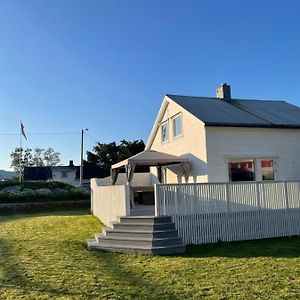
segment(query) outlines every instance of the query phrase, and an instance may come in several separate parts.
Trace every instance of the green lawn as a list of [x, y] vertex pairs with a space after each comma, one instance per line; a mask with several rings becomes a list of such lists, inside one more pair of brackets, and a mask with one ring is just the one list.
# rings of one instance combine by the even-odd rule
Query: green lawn
[[170, 257], [152, 257], [93, 252], [86, 250], [85, 241], [101, 228], [97, 219], [83, 211], [72, 212], [59, 212], [48, 214], [20, 215], [0, 217], [0, 299], [146, 299], [200, 299], [206, 297], [212, 299], [300, 299], [300, 238], [290, 238], [248, 242], [191, 247], [185, 255]]

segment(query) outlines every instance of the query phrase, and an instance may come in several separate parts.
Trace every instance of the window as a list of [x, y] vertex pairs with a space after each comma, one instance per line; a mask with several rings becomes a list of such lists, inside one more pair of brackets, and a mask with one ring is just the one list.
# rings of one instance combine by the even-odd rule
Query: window
[[268, 180], [274, 180], [274, 164], [273, 160], [261, 160], [262, 179], [263, 181]]
[[229, 173], [229, 180], [232, 181], [254, 181], [255, 179], [255, 167], [254, 160], [252, 159], [248, 159], [246, 160], [233, 160], [228, 163]]
[[168, 123], [166, 122], [164, 123], [163, 123], [161, 127], [162, 143], [168, 141], [168, 134], [169, 136], [168, 129]]
[[181, 135], [182, 133], [182, 116], [180, 115], [178, 115], [173, 118], [173, 133], [174, 137], [177, 137]]
[[66, 178], [67, 176], [67, 172], [66, 171], [62, 171], [61, 174], [61, 178]]

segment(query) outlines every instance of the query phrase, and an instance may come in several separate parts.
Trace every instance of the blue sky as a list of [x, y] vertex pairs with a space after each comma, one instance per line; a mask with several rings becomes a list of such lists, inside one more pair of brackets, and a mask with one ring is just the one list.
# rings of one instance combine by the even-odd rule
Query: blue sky
[[[214, 96], [216, 87], [223, 82], [231, 84], [233, 97], [259, 99], [281, 99], [300, 106], [300, 0], [229, 1], [207, 0], [200, 1], [150, 0], [68, 1], [64, 0], [0, 0], [0, 124], [0, 169], [9, 169], [10, 161], [9, 154], [19, 143], [18, 135], [3, 135], [19, 133], [19, 119], [23, 120], [28, 137], [25, 147], [52, 147], [61, 152], [62, 163], [66, 163], [72, 158], [78, 165], [80, 153], [80, 128], [89, 128], [89, 134], [103, 142], [118, 141], [122, 139], [147, 139], [165, 93], [189, 95]], [[96, 141], [87, 135], [86, 148], [91, 149]], [[67, 134], [43, 134], [53, 132], [79, 132]]]

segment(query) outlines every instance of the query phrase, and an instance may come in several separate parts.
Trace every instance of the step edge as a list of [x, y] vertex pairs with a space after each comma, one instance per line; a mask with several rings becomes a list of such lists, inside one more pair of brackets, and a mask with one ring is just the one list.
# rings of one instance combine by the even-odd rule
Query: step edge
[[169, 240], [182, 239], [178, 236], [173, 237], [157, 238], [145, 238], [127, 237], [114, 237], [102, 236], [99, 238], [103, 238], [104, 240], [121, 241], [138, 241], [151, 242], [164, 241]]
[[128, 225], [133, 226], [131, 225], [140, 226], [146, 226], [161, 225], [175, 225], [175, 223], [173, 222], [156, 223], [146, 224], [148, 223], [126, 223], [116, 222], [112, 222], [112, 225], [123, 225], [127, 226]]
[[108, 232], [125, 233], [147, 233], [145, 234], [152, 233], [171, 233], [176, 232], [177, 234], [177, 230], [175, 229], [158, 230], [123, 230], [111, 229], [109, 230], [105, 230], [103, 231]]
[[169, 245], [161, 246], [155, 246], [148, 248], [143, 247], [145, 246], [129, 246], [121, 245], [107, 246], [103, 246], [98, 243], [98, 242], [94, 242], [98, 245], [93, 245], [94, 247], [103, 248], [115, 249], [116, 248], [120, 249], [122, 248], [126, 249], [141, 250], [157, 250], [164, 249], [181, 248], [185, 248], [187, 247], [183, 244], [176, 244], [168, 246]]

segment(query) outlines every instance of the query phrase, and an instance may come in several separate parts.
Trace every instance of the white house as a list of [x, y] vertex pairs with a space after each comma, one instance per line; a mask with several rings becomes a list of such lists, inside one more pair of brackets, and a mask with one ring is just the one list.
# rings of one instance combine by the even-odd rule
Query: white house
[[73, 165], [73, 161], [70, 161], [70, 162], [69, 166], [56, 166], [51, 168], [52, 172], [52, 178], [55, 180], [63, 181], [71, 185], [75, 186], [79, 186], [79, 182], [77, 176], [78, 171], [78, 167], [77, 167]]
[[[205, 182], [247, 181], [278, 180], [300, 179], [300, 108], [283, 101], [231, 99], [230, 85], [223, 84], [217, 90], [216, 98], [208, 97], [198, 97], [171, 95], [166, 95], [163, 101], [145, 149], [149, 149], [186, 158], [190, 163], [190, 174], [188, 182], [192, 183]], [[164, 183], [176, 183], [185, 181], [180, 167], [167, 166]], [[156, 176], [156, 169], [151, 167], [151, 172]]]
[[[141, 253], [176, 253], [185, 251], [177, 237], [169, 243], [172, 236], [163, 231], [164, 238], [160, 238], [162, 227], [170, 216], [173, 223], [169, 229], [176, 228], [178, 235], [184, 244], [201, 244], [222, 241], [244, 240], [296, 235], [300, 234], [299, 220], [300, 216], [300, 109], [284, 101], [231, 99], [230, 85], [223, 84], [217, 90], [217, 97], [198, 97], [171, 95], [165, 96], [144, 151], [112, 166], [111, 178], [100, 180], [92, 179], [92, 211], [108, 228], [96, 235], [94, 240], [88, 241], [88, 248], [98, 250]], [[152, 193], [152, 202], [136, 202], [142, 204], [137, 207], [132, 194]], [[151, 165], [150, 174], [134, 174], [135, 165]], [[125, 173], [118, 176], [119, 170], [125, 167]]]
[[[67, 183], [76, 187], [80, 187], [80, 179], [79, 181], [80, 173], [80, 167], [74, 165], [72, 160], [70, 160], [69, 165], [61, 166], [43, 166], [37, 167], [33, 166], [24, 168], [24, 181], [46, 181], [50, 179], [61, 181]], [[91, 177], [92, 178], [104, 178], [104, 172], [102, 167], [94, 165], [83, 165], [83, 180], [82, 182], [84, 187], [89, 187]]]

